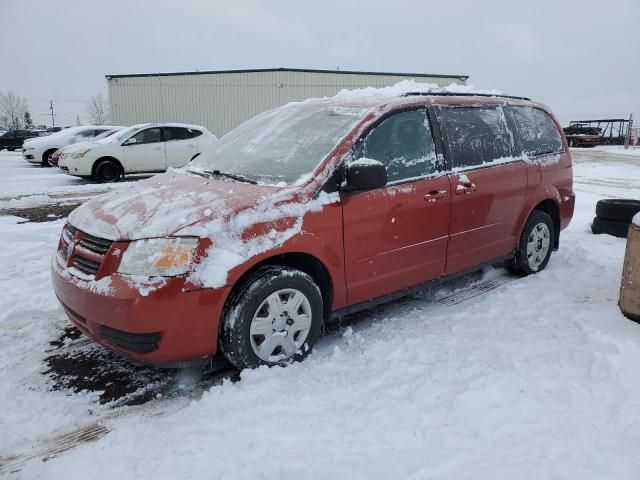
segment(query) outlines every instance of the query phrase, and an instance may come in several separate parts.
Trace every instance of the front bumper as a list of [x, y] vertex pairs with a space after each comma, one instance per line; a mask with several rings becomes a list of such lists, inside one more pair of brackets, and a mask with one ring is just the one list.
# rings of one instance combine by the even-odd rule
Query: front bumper
[[66, 155], [58, 157], [58, 167], [65, 173], [76, 176], [86, 177], [91, 176], [92, 173], [93, 159], [83, 157], [79, 159], [70, 158], [72, 157]]
[[35, 150], [23, 150], [22, 153], [23, 159], [31, 163], [40, 163], [40, 161], [37, 157], [36, 152]]
[[[76, 327], [96, 342], [117, 353], [142, 363], [161, 366], [211, 357], [217, 353], [219, 323], [224, 303], [231, 288], [190, 290], [183, 277], [167, 278], [154, 288], [142, 289], [126, 276], [115, 274], [105, 277], [99, 281], [85, 280], [75, 276], [64, 265], [58, 252], [53, 257], [51, 272], [54, 290], [67, 315]], [[108, 288], [104, 288], [105, 279], [110, 279]]]

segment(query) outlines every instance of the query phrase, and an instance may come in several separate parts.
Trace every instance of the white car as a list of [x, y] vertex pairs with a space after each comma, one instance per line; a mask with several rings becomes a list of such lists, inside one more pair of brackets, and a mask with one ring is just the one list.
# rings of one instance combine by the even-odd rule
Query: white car
[[27, 140], [23, 143], [23, 158], [28, 162], [41, 164], [45, 166], [50, 166], [50, 157], [58, 149], [68, 145], [93, 139], [104, 132], [110, 130], [124, 127], [106, 126], [103, 125], [99, 126], [78, 126], [65, 129], [47, 136], [39, 137]]
[[59, 169], [70, 175], [91, 178], [100, 182], [112, 182], [129, 173], [156, 173], [163, 172], [172, 167], [182, 167], [218, 140], [212, 133], [202, 126], [174, 123], [149, 123], [135, 125], [108, 137], [89, 144], [78, 145], [64, 150], [58, 161]]

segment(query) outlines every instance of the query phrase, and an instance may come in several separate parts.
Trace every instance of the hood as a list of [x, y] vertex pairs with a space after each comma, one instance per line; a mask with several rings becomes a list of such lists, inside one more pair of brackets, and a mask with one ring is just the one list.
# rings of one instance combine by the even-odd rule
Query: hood
[[178, 171], [172, 171], [131, 185], [94, 198], [73, 211], [68, 218], [70, 224], [91, 235], [111, 240], [132, 240], [165, 236], [177, 234], [186, 227], [211, 222], [228, 216], [260, 203], [273, 197], [283, 189], [272, 186], [247, 184], [230, 180], [205, 178]]
[[38, 137], [30, 139], [22, 145], [35, 148], [44, 147], [48, 147], [63, 146], [68, 145], [68, 138], [62, 137], [55, 137], [49, 136]]
[[81, 141], [83, 142], [79, 142], [62, 147], [61, 148], [61, 149], [64, 154], [68, 154], [87, 147], [91, 147], [95, 146], [95, 143], [90, 141]]

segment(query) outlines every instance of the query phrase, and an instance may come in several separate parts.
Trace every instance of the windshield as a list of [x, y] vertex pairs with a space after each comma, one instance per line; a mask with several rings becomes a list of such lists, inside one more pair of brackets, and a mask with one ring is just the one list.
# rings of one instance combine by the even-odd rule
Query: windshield
[[305, 102], [291, 104], [263, 113], [249, 120], [227, 134], [218, 142], [209, 148], [189, 165], [189, 170], [201, 170], [217, 171], [238, 175], [266, 183], [293, 183], [301, 177], [312, 172], [339, 142], [364, 116], [366, 109]]
[[130, 135], [141, 129], [146, 127], [148, 125], [136, 125], [123, 129], [112, 135], [110, 135], [105, 138], [98, 139], [95, 143], [105, 144], [110, 143], [116, 143], [121, 141], [125, 139]]

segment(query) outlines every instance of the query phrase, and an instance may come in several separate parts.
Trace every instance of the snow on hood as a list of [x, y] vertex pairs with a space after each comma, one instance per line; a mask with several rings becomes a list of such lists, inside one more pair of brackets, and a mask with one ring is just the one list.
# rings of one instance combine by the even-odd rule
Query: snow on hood
[[175, 234], [185, 227], [194, 223], [211, 221], [257, 203], [280, 189], [272, 186], [253, 185], [230, 181], [206, 178], [173, 171], [131, 185], [129, 188], [125, 188], [96, 197], [72, 212], [69, 217], [69, 223], [79, 229], [94, 236], [111, 240], [132, 240], [167, 236]]
[[[130, 188], [96, 197], [71, 213], [68, 223], [91, 235], [112, 240], [134, 240], [174, 235], [195, 236], [212, 240], [203, 260], [190, 274], [190, 281], [208, 288], [217, 288], [225, 285], [230, 271], [252, 257], [278, 247], [302, 231], [304, 218], [307, 213], [321, 210], [324, 205], [339, 202], [339, 195], [322, 193], [313, 199], [305, 201], [300, 189], [248, 184], [189, 175], [181, 171], [173, 171], [136, 184]], [[253, 225], [267, 226], [264, 232], [247, 237], [246, 234]]]

